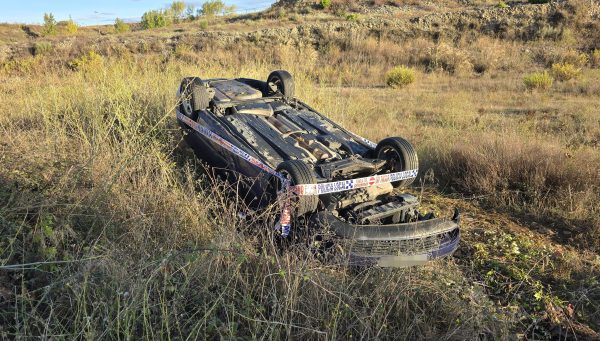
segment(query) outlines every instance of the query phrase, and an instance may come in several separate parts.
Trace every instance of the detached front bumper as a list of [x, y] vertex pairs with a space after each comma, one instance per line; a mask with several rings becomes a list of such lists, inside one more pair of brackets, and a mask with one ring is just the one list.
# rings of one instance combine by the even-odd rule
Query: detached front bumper
[[328, 211], [318, 212], [318, 218], [321, 224], [328, 226], [338, 236], [348, 241], [349, 249], [349, 265], [362, 266], [403, 267], [421, 264], [451, 255], [458, 247], [460, 236], [459, 225], [460, 217], [457, 209], [451, 219], [430, 219], [411, 223], [382, 225], [353, 225], [340, 220]]

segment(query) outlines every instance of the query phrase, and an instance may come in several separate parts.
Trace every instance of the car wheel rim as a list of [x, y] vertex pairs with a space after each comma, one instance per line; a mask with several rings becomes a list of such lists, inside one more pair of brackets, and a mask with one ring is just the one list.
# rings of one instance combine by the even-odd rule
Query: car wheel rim
[[191, 103], [189, 99], [189, 95], [184, 95], [183, 99], [182, 100], [182, 104], [184, 112], [187, 116], [191, 116], [192, 112], [193, 114], [193, 109]]
[[390, 147], [383, 147], [378, 154], [378, 158], [381, 159], [386, 160], [390, 171], [401, 171], [403, 167], [402, 157], [399, 152], [395, 149]]

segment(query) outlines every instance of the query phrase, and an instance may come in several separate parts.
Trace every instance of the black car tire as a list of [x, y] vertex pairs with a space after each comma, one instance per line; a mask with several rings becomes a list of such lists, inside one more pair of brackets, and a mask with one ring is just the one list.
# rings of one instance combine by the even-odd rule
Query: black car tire
[[270, 73], [267, 79], [267, 85], [273, 84], [276, 88], [275, 93], [279, 93], [287, 98], [293, 98], [295, 94], [295, 89], [294, 80], [292, 76], [288, 71], [284, 70], [277, 70]]
[[181, 112], [195, 121], [198, 116], [198, 112], [206, 109], [209, 107], [212, 96], [200, 78], [196, 77], [187, 77], [182, 80], [180, 87], [180, 97], [181, 101], [180, 108]]
[[[289, 160], [281, 163], [276, 170], [290, 180], [291, 185], [308, 184], [315, 184], [317, 180], [310, 166], [299, 160]], [[307, 196], [299, 196], [293, 199], [298, 202], [295, 204], [296, 208], [295, 214], [299, 216], [316, 211], [318, 204], [318, 195], [309, 195]]]
[[[419, 167], [418, 157], [412, 145], [406, 140], [400, 137], [389, 137], [379, 142], [375, 151], [376, 157], [379, 159], [388, 161], [388, 170], [391, 172], [399, 172], [416, 169]], [[394, 187], [402, 187], [410, 185], [416, 179], [414, 178], [403, 180], [392, 183]]]

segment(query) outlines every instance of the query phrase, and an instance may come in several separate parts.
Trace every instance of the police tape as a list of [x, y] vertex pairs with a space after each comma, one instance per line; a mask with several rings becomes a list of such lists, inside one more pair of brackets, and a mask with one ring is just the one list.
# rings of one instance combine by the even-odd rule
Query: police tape
[[417, 169], [406, 171], [384, 174], [360, 178], [333, 182], [314, 184], [308, 184], [296, 185], [289, 188], [292, 191], [299, 196], [328, 194], [373, 186], [381, 184], [404, 180], [416, 177], [418, 173]]

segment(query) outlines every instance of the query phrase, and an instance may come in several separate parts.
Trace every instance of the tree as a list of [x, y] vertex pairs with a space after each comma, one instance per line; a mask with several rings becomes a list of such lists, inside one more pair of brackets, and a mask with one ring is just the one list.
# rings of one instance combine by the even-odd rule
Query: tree
[[211, 1], [204, 2], [202, 6], [202, 14], [206, 16], [211, 16], [231, 14], [235, 11], [235, 6], [228, 6], [221, 0], [209, 0]]
[[115, 21], [114, 26], [115, 32], [120, 33], [122, 33], [130, 31], [130, 26], [123, 20], [119, 18], [116, 18]]
[[44, 25], [43, 34], [46, 35], [53, 35], [57, 33], [57, 23], [53, 14], [51, 13], [44, 13]]
[[144, 29], [149, 29], [163, 27], [167, 26], [172, 24], [172, 15], [169, 11], [163, 10], [152, 10], [146, 12], [143, 14], [141, 24]]
[[66, 25], [65, 26], [68, 34], [73, 34], [77, 33], [78, 29], [78, 26], [76, 22], [69, 16], [69, 20], [66, 21]]
[[193, 4], [189, 4], [186, 9], [185, 13], [185, 17], [189, 20], [194, 20], [195, 18], [196, 9], [194, 5]]
[[186, 5], [184, 1], [173, 1], [170, 6], [170, 9], [173, 14], [173, 15], [176, 20], [181, 19], [186, 8]]

